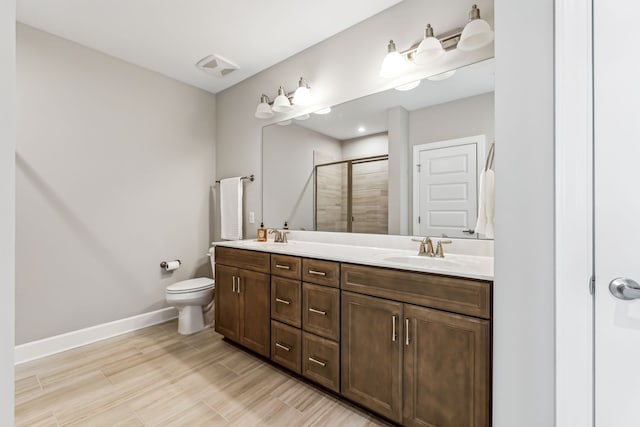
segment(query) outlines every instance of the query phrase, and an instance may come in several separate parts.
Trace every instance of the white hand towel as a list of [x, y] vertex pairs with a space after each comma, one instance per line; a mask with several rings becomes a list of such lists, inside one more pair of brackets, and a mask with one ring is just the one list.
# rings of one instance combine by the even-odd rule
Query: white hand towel
[[483, 234], [488, 238], [494, 238], [494, 217], [495, 183], [495, 176], [493, 170], [490, 169], [486, 171], [482, 171], [480, 177], [478, 201], [478, 215], [475, 232], [479, 234]]
[[242, 210], [243, 188], [241, 177], [235, 177], [220, 180], [220, 198], [221, 220], [221, 238], [227, 240], [241, 240], [243, 237], [243, 214]]

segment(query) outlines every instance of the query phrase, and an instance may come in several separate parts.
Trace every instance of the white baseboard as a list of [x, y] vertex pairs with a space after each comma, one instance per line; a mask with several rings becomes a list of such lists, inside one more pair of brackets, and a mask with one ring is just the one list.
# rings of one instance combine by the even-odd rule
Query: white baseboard
[[19, 345], [14, 348], [14, 359], [16, 365], [68, 350], [102, 340], [167, 321], [177, 317], [177, 310], [171, 306], [163, 309], [131, 317], [110, 322], [71, 332]]

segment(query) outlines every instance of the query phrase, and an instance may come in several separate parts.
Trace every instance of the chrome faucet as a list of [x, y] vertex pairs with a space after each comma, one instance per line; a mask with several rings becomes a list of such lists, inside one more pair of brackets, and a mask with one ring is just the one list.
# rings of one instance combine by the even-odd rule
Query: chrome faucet
[[435, 257], [443, 258], [445, 257], [442, 244], [450, 244], [453, 242], [450, 240], [439, 240], [437, 243], [437, 247], [435, 253]]
[[418, 254], [419, 256], [423, 256], [434, 257], [435, 254], [432, 241], [429, 237], [425, 237], [422, 239], [413, 239], [411, 240], [420, 242], [420, 245]]
[[269, 229], [268, 232], [270, 234], [274, 234], [274, 242], [277, 243], [286, 243], [288, 242], [287, 237], [288, 231], [282, 230], [273, 229]]

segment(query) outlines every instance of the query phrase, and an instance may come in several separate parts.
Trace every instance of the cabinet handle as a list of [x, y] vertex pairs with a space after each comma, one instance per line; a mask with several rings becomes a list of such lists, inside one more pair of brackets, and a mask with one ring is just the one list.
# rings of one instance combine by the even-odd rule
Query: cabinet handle
[[323, 311], [312, 308], [309, 308], [309, 312], [310, 312], [322, 315], [322, 316], [326, 316], [326, 311]]
[[287, 270], [289, 270], [292, 268], [288, 265], [276, 264], [276, 268]]
[[319, 360], [312, 357], [308, 357], [308, 360], [319, 365], [325, 368], [327, 363]]
[[405, 320], [405, 345], [408, 346], [409, 346], [410, 342], [409, 330], [410, 320], [411, 319], [407, 318]]
[[236, 276], [232, 276], [232, 291], [235, 293], [237, 293], [236, 286]]
[[397, 339], [397, 317], [398, 316], [394, 315], [392, 317], [392, 340], [394, 343]]
[[308, 273], [312, 275], [325, 276], [326, 276], [326, 272], [319, 271], [313, 270], [309, 269], [311, 270], [308, 270]]
[[292, 303], [289, 301], [278, 298], [275, 298], [276, 302], [288, 305], [289, 305]]
[[238, 275], [237, 280], [237, 293], [239, 294], [241, 293], [241, 289], [240, 285], [241, 281], [241, 279]]
[[292, 348], [285, 345], [281, 344], [277, 342], [276, 342], [275, 346], [288, 352], [290, 352]]

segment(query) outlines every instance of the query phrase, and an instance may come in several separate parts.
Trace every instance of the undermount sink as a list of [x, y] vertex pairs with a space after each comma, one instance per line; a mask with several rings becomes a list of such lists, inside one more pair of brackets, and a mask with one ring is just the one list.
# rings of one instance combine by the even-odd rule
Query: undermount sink
[[412, 256], [407, 255], [405, 256], [390, 256], [382, 258], [385, 261], [393, 263], [406, 264], [428, 267], [439, 268], [449, 268], [459, 266], [463, 264], [463, 262], [459, 260], [444, 258], [429, 257], [416, 255]]

